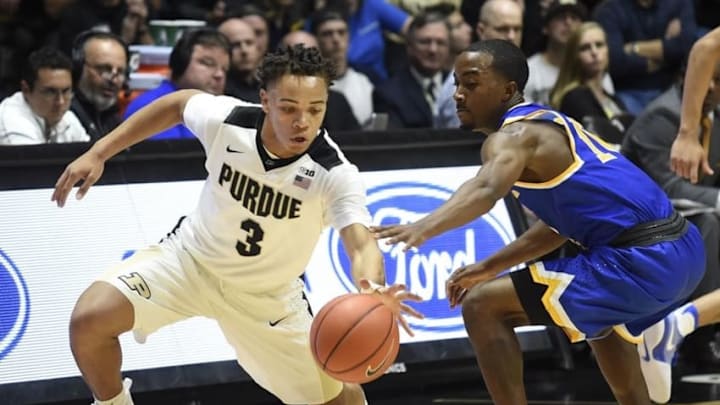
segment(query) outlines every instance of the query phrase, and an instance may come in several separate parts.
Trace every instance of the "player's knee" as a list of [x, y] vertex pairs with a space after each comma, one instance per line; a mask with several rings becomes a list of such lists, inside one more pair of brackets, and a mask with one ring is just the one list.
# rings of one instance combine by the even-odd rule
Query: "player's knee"
[[132, 327], [133, 312], [132, 307], [128, 300], [112, 286], [102, 283], [95, 283], [80, 296], [72, 312], [70, 322], [70, 333], [72, 340], [86, 336], [117, 336]]
[[484, 286], [486, 285], [479, 285], [469, 290], [462, 302], [462, 315], [465, 322], [467, 322], [485, 318], [492, 315], [492, 302], [489, 289]]

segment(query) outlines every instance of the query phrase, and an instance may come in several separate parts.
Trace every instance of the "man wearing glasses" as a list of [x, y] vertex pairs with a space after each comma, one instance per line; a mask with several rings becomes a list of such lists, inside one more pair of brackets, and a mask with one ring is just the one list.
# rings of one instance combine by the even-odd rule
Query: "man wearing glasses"
[[21, 145], [68, 142], [85, 142], [91, 140], [76, 115], [68, 110], [73, 96], [71, 69], [72, 65], [70, 59], [58, 50], [49, 48], [42, 48], [29, 55], [28, 66], [23, 70], [20, 90], [0, 103], [0, 145]]
[[93, 140], [99, 139], [117, 126], [122, 120], [118, 99], [120, 91], [127, 87], [128, 51], [126, 45], [121, 38], [113, 34], [105, 32], [93, 32], [89, 31], [79, 35], [76, 39], [72, 52], [73, 74], [76, 94], [70, 109], [77, 115], [88, 133]]

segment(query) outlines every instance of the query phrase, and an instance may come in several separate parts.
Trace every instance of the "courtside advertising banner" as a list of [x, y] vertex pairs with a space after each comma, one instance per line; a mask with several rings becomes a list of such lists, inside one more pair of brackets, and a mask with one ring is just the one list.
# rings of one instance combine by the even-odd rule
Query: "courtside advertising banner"
[[[173, 228], [179, 218], [195, 208], [203, 181], [172, 182], [95, 186], [82, 201], [75, 201], [73, 194], [63, 210], [50, 203], [51, 188], [0, 192], [0, 332], [0, 384], [79, 376], [68, 343], [68, 324], [73, 307], [80, 294], [98, 275], [139, 248], [157, 242]], [[418, 249], [405, 250], [381, 242], [389, 283], [402, 283], [425, 299], [414, 306], [426, 315], [424, 320], [410, 320], [417, 337], [402, 336], [402, 342], [441, 340], [466, 336], [459, 310], [450, 310], [445, 295], [445, 282], [454, 269], [482, 259], [517, 237], [507, 210], [502, 200], [485, 216], [428, 241]], [[368, 205], [374, 224], [408, 223], [417, 220], [442, 204], [463, 181], [475, 175], [478, 167], [446, 168], [362, 172], [368, 191]], [[232, 360], [235, 355], [213, 320], [195, 318], [167, 327], [150, 336], [145, 344], [137, 344], [130, 333], [121, 336], [124, 357], [123, 370], [135, 370]], [[307, 295], [315, 311], [335, 296], [355, 290], [350, 275], [349, 263], [337, 231], [328, 228], [321, 236], [307, 269], [306, 278]]]

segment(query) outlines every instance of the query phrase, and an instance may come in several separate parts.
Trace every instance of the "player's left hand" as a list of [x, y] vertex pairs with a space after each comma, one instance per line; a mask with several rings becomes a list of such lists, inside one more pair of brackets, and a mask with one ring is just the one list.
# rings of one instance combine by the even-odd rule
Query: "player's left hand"
[[385, 243], [388, 245], [403, 242], [405, 245], [403, 249], [405, 251], [411, 248], [417, 248], [428, 239], [427, 233], [423, 226], [422, 222], [419, 221], [414, 223], [404, 224], [384, 225], [372, 226], [369, 228], [376, 239], [388, 239]]
[[410, 336], [414, 336], [414, 334], [405, 318], [405, 314], [412, 316], [419, 319], [425, 318], [422, 314], [403, 301], [412, 301], [419, 302], [423, 301], [420, 296], [407, 290], [406, 286], [402, 284], [395, 284], [388, 286], [377, 286], [366, 279], [361, 279], [359, 283], [361, 292], [373, 294], [377, 292], [384, 304], [390, 308], [397, 318], [399, 323]]
[[446, 295], [452, 308], [460, 304], [469, 290], [476, 285], [491, 279], [495, 277], [497, 273], [488, 268], [483, 261], [461, 267], [453, 272], [446, 282]]

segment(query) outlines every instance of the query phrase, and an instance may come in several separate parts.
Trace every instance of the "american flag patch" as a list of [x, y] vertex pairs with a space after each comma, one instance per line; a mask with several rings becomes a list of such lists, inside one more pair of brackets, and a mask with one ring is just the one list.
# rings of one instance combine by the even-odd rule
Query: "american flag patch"
[[296, 175], [293, 183], [294, 185], [304, 189], [307, 190], [310, 186], [312, 180], [309, 178], [298, 175]]

